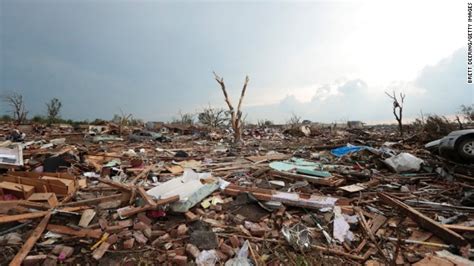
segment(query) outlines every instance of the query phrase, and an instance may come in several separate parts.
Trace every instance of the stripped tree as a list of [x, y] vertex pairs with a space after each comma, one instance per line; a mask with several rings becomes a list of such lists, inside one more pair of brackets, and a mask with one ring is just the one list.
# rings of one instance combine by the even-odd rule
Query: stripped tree
[[129, 126], [132, 122], [133, 118], [133, 116], [131, 113], [129, 114], [123, 112], [122, 109], [118, 109], [120, 110], [120, 116], [119, 114], [115, 114], [112, 120], [112, 121], [118, 125], [119, 133], [119, 135], [122, 135], [123, 132], [125, 127]]
[[54, 123], [58, 120], [62, 104], [60, 100], [56, 98], [54, 98], [49, 101], [51, 102], [46, 103], [47, 111], [47, 115], [48, 123], [50, 124]]
[[12, 116], [16, 123], [19, 124], [23, 123], [26, 120], [28, 112], [26, 109], [23, 97], [21, 94], [15, 93], [10, 93], [2, 96], [2, 100], [8, 105], [10, 106], [11, 110]]
[[238, 103], [237, 110], [235, 110], [231, 102], [227, 93], [223, 78], [219, 77], [214, 71], [215, 80], [220, 84], [225, 100], [228, 106], [231, 118], [230, 119], [231, 125], [234, 131], [234, 142], [238, 144], [241, 140], [242, 134], [242, 115], [241, 108], [243, 100], [249, 80], [249, 76], [246, 76], [239, 101]]
[[404, 99], [406, 95], [400, 92], [399, 97], [400, 95], [400, 99], [398, 99], [395, 93], [395, 91], [393, 91], [393, 95], [391, 95], [387, 92], [385, 92], [387, 96], [393, 100], [393, 113], [398, 123], [398, 124], [400, 135], [401, 136], [403, 137], [403, 128], [402, 121], [403, 109]]

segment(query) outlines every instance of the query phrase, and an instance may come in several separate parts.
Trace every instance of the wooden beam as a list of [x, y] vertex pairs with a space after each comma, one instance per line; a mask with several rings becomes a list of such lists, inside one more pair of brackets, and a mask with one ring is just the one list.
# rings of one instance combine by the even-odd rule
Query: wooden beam
[[116, 182], [115, 181], [103, 178], [99, 178], [98, 181], [99, 181], [110, 186], [117, 188], [121, 190], [130, 192], [132, 189], [131, 187], [127, 185], [122, 183]]
[[257, 188], [252, 188], [239, 186], [231, 184], [225, 188], [223, 192], [228, 195], [237, 196], [238, 194], [250, 192], [257, 199], [265, 201], [277, 201], [289, 206], [293, 206], [314, 209], [319, 209], [325, 207], [332, 207], [338, 199], [336, 198], [303, 193], [290, 193], [267, 189]]
[[42, 217], [49, 214], [51, 212], [47, 211], [37, 211], [39, 212], [28, 213], [13, 215], [8, 215], [0, 217], [0, 223], [6, 223], [15, 221], [31, 219], [35, 218]]
[[444, 227], [457, 232], [466, 233], [464, 232], [474, 233], [474, 227], [467, 226], [454, 224], [443, 224]]
[[142, 197], [148, 204], [152, 206], [156, 206], [156, 202], [154, 200], [151, 196], [147, 194], [144, 188], [140, 186], [139, 188], [138, 186], [138, 191], [139, 193]]
[[102, 231], [99, 229], [94, 230], [92, 229], [85, 229], [83, 228], [79, 230], [76, 230], [70, 227], [61, 225], [49, 224], [47, 227], [47, 229], [53, 232], [61, 234], [71, 235], [79, 237], [88, 237], [98, 239], [100, 239], [102, 235]]
[[152, 165], [148, 166], [139, 174], [130, 182], [131, 185], [135, 184], [138, 180], [143, 178], [147, 176], [150, 171], [154, 168], [154, 167], [153, 163]]
[[341, 256], [352, 259], [353, 260], [361, 261], [365, 261], [366, 259], [366, 258], [359, 256], [351, 254], [337, 250], [333, 248], [320, 246], [316, 245], [312, 245], [311, 247], [326, 254], [330, 254], [334, 255]]
[[122, 193], [120, 194], [116, 194], [108, 196], [106, 196], [98, 198], [84, 200], [80, 201], [65, 203], [66, 204], [61, 204], [61, 206], [76, 206], [89, 205], [93, 205], [101, 203], [110, 201], [119, 200], [128, 201], [128, 197], [124, 194], [128, 194], [126, 193]]
[[400, 210], [404, 214], [409, 217], [414, 221], [421, 227], [431, 232], [443, 240], [447, 243], [452, 244], [458, 246], [466, 246], [468, 243], [463, 237], [450, 229], [445, 227], [411, 207], [400, 201], [391, 197], [388, 193], [378, 192], [378, 197], [385, 203]]
[[20, 250], [9, 264], [11, 266], [20, 266], [25, 258], [31, 250], [46, 228], [51, 217], [51, 212], [47, 212], [47, 213], [36, 228], [35, 228], [30, 236], [26, 241]]

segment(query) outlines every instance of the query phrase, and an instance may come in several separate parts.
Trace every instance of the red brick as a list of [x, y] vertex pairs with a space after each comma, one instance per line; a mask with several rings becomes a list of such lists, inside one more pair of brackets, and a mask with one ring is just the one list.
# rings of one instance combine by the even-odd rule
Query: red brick
[[117, 236], [121, 238], [130, 238], [132, 236], [132, 232], [130, 230], [126, 229], [127, 230], [124, 230], [118, 233]]
[[219, 261], [227, 261], [227, 260], [229, 257], [225, 254], [219, 250], [216, 250], [216, 252], [219, 258]]
[[107, 242], [111, 245], [115, 244], [118, 240], [119, 239], [117, 235], [115, 234], [113, 234], [109, 236], [107, 240]]
[[142, 222], [148, 225], [151, 225], [152, 224], [152, 220], [148, 217], [147, 216], [145, 212], [142, 212], [137, 214], [137, 219]]
[[176, 255], [178, 256], [174, 256], [172, 260], [173, 262], [174, 263], [178, 265], [186, 265], [187, 263], [187, 257], [185, 256]]
[[180, 236], [185, 235], [187, 233], [188, 229], [188, 227], [184, 224], [182, 224], [178, 226], [177, 231], [177, 235]]
[[134, 224], [133, 228], [134, 230], [138, 230], [142, 231], [146, 229], [147, 228], [151, 229], [150, 228], [150, 226], [140, 221], [140, 222]]
[[136, 231], [133, 233], [133, 237], [137, 240], [136, 241], [141, 244], [146, 244], [148, 241], [148, 239], [144, 236], [142, 232], [138, 231]]
[[160, 236], [158, 239], [163, 242], [167, 241], [167, 240], [171, 239], [170, 235], [169, 234], [165, 234], [165, 235]]
[[133, 238], [131, 238], [123, 242], [123, 248], [126, 249], [132, 249], [134, 245], [135, 239]]
[[157, 238], [155, 237], [159, 237], [166, 234], [167, 232], [163, 230], [152, 230], [151, 235], [151, 236]]
[[239, 248], [241, 245], [240, 241], [237, 236], [233, 235], [230, 238], [229, 236], [229, 241], [230, 241], [233, 248]]
[[194, 258], [197, 258], [199, 256], [200, 252], [200, 251], [195, 245], [191, 244], [188, 243], [186, 246], [186, 252]]
[[74, 248], [67, 246], [61, 245], [56, 245], [52, 251], [52, 253], [57, 255], [63, 258], [67, 258], [71, 256], [74, 252]]
[[206, 214], [205, 211], [199, 208], [198, 207], [195, 211], [197, 214], [202, 216]]
[[198, 219], [199, 217], [192, 212], [190, 211], [186, 212], [185, 212], [184, 216], [185, 215], [187, 221], [194, 221]]
[[235, 253], [232, 247], [224, 243], [222, 243], [219, 248], [220, 248], [220, 252], [221, 250], [222, 252], [230, 257], [234, 256]]

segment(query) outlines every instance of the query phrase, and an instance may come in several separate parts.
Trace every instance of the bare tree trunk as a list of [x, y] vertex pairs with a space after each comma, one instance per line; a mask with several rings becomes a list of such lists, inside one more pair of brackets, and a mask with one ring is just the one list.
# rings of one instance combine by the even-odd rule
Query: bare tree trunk
[[12, 114], [13, 114], [13, 119], [15, 120], [16, 124], [20, 124], [24, 122], [26, 120], [28, 112], [26, 109], [25, 104], [23, 98], [21, 94], [13, 93], [2, 96], [3, 101], [10, 106]]
[[[395, 93], [395, 91], [393, 91], [393, 95], [390, 95], [390, 94], [386, 92], [386, 95], [392, 99], [393, 101], [393, 113], [397, 122], [398, 122], [398, 125], [400, 136], [403, 137], [403, 126], [402, 122], [403, 110], [404, 99], [406, 95], [402, 93], [400, 93], [400, 98], [401, 102], [399, 102]], [[398, 115], [397, 113], [398, 110]]]
[[224, 82], [224, 79], [220, 77], [214, 72], [215, 79], [220, 85], [230, 112], [231, 118], [231, 125], [233, 129], [234, 133], [234, 143], [240, 143], [242, 138], [242, 115], [241, 108], [243, 100], [249, 80], [249, 76], [246, 76], [237, 108], [237, 112], [234, 108], [227, 93]]

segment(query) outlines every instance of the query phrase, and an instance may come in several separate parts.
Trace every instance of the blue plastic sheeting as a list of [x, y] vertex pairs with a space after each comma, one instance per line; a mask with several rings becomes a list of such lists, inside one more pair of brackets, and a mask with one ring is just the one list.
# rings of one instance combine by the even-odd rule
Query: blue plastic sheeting
[[342, 147], [336, 148], [331, 150], [331, 152], [334, 156], [341, 157], [350, 153], [356, 152], [370, 148], [367, 146], [357, 146], [349, 144], [346, 144], [348, 145]]

